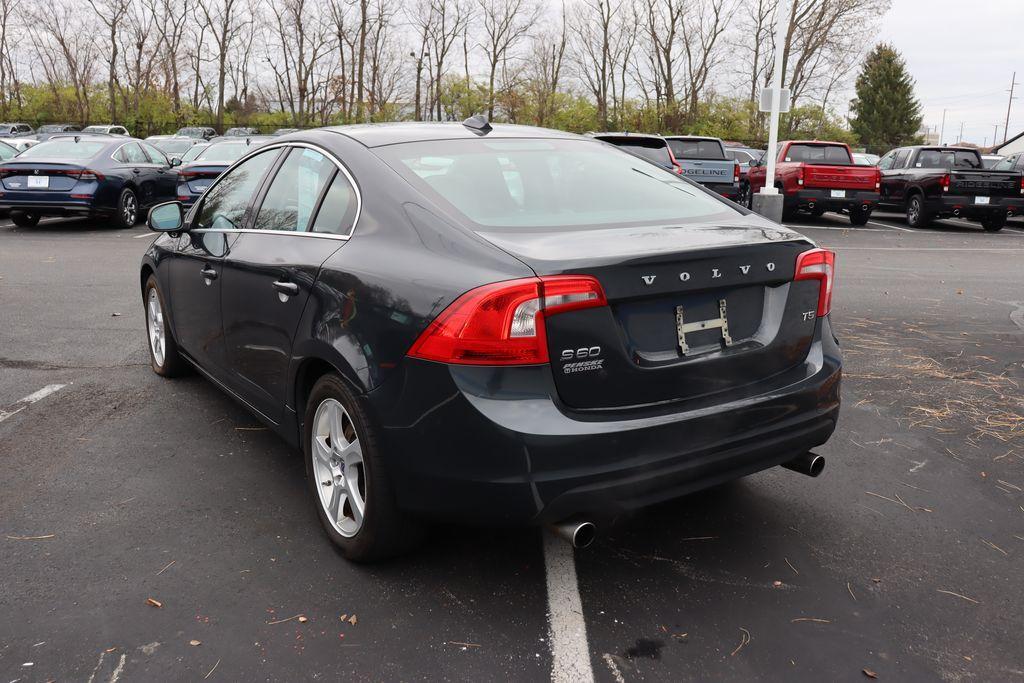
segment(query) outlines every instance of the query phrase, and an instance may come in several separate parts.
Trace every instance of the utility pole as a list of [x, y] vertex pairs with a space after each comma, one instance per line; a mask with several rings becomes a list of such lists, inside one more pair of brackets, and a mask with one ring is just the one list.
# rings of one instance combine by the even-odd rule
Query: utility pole
[[993, 142], [993, 146], [997, 144], [998, 136], [998, 128], [999, 124], [998, 123], [994, 124]]
[[942, 122], [940, 132], [939, 141], [939, 145], [943, 145], [944, 129], [947, 109], [943, 110]]
[[1003, 142], [1006, 142], [1008, 135], [1008, 127], [1012, 102], [1015, 98], [1013, 95], [1016, 83], [1015, 79], [1016, 73], [1014, 70], [1011, 82], [1011, 87], [1009, 91], [1009, 98], [1006, 119], [1004, 125], [1004, 137]]
[[962, 143], [963, 139], [963, 133], [964, 123], [965, 122], [961, 121], [960, 131], [957, 142], [958, 144]]

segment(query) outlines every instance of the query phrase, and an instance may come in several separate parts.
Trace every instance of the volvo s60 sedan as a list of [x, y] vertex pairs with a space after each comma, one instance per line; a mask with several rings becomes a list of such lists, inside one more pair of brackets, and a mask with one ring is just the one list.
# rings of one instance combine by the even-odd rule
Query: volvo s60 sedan
[[816, 475], [824, 462], [810, 450], [830, 438], [838, 415], [841, 355], [830, 325], [834, 256], [804, 237], [723, 200], [687, 180], [598, 140], [544, 129], [495, 125], [476, 119], [460, 124], [361, 125], [304, 131], [253, 150], [219, 177], [187, 213], [175, 201], [152, 209], [149, 227], [162, 232], [142, 259], [140, 278], [153, 371], [170, 378], [192, 366], [304, 453], [310, 495], [328, 537], [352, 560], [369, 560], [402, 551], [426, 517], [487, 524], [551, 524], [603, 518], [685, 494], [777, 465]]
[[11, 219], [17, 226], [28, 227], [36, 225], [42, 216], [85, 216], [109, 218], [116, 227], [128, 228], [140, 220], [146, 208], [175, 197], [176, 175], [166, 157], [147, 143], [123, 137], [82, 135], [55, 137], [33, 146], [0, 165], [0, 210], [10, 210]]

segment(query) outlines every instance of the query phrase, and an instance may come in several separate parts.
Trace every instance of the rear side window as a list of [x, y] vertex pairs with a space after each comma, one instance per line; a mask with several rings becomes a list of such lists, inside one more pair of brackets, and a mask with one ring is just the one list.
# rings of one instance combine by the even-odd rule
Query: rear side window
[[267, 192], [256, 218], [254, 229], [297, 232], [306, 231], [321, 194], [336, 169], [334, 163], [318, 151], [307, 148], [293, 148], [277, 173]]
[[[668, 144], [676, 158], [709, 159], [722, 160], [726, 158], [722, 145], [717, 140], [685, 139], [680, 139], [668, 138]], [[741, 162], [746, 160], [741, 158]]]
[[10, 146], [5, 144], [0, 144], [0, 160], [7, 160], [14, 157], [17, 153], [17, 150]]
[[249, 216], [249, 211], [253, 197], [259, 188], [265, 174], [277, 156], [278, 150], [269, 150], [252, 157], [219, 178], [217, 182], [206, 194], [195, 221], [196, 226], [201, 229], [228, 230], [244, 228]]
[[45, 158], [79, 160], [90, 159], [99, 153], [107, 143], [91, 141], [85, 141], [75, 142], [74, 138], [57, 138], [34, 145], [23, 152], [18, 158]]
[[140, 143], [142, 147], [148, 156], [151, 162], [155, 164], [166, 165], [169, 163], [165, 155], [159, 150], [152, 146], [145, 143]]
[[311, 228], [311, 232], [345, 235], [350, 234], [355, 217], [357, 205], [355, 192], [345, 175], [339, 171], [335, 175], [324, 196], [316, 217]]
[[149, 158], [139, 145], [135, 143], [131, 143], [122, 147], [123, 154], [128, 163], [133, 164], [146, 164], [151, 163]]
[[853, 165], [849, 151], [845, 146], [835, 145], [791, 144], [786, 152], [785, 162], [801, 162], [813, 164], [832, 165]]
[[536, 230], [604, 226], [665, 224], [678, 225], [713, 216], [725, 218], [739, 215], [733, 208], [675, 175], [595, 141], [564, 139], [488, 140], [484, 139], [417, 142], [377, 148], [373, 150], [404, 178], [429, 197], [443, 201], [480, 226]]
[[904, 168], [907, 164], [908, 159], [910, 155], [910, 150], [904, 149], [897, 152], [895, 159], [892, 166], [894, 168]]

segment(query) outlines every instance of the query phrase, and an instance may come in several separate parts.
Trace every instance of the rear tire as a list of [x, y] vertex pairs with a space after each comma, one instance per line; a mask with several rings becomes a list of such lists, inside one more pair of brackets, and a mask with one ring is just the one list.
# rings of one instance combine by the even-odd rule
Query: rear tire
[[368, 562], [392, 557], [410, 548], [419, 538], [419, 527], [398, 509], [390, 477], [381, 451], [376, 430], [363, 406], [338, 374], [328, 373], [317, 381], [308, 397], [303, 423], [303, 444], [309, 489], [318, 517], [327, 536], [347, 559], [358, 562]]
[[849, 214], [850, 224], [856, 226], [862, 226], [866, 225], [870, 218], [872, 211], [869, 209], [865, 210], [859, 207], [850, 208]]
[[906, 217], [906, 221], [909, 226], [915, 228], [926, 228], [931, 222], [932, 218], [925, 207], [924, 200], [920, 194], [914, 194], [907, 200]]
[[27, 228], [34, 227], [39, 223], [40, 215], [33, 212], [14, 211], [10, 213], [10, 218], [15, 225], [19, 227], [23, 227]]
[[140, 212], [137, 197], [133, 190], [126, 188], [122, 190], [118, 201], [117, 208], [114, 220], [115, 227], [124, 229], [133, 227], [138, 221]]
[[997, 213], [985, 218], [980, 222], [986, 232], [998, 232], [1005, 226], [1007, 218], [1006, 214], [1002, 213]]
[[169, 326], [165, 303], [154, 275], [150, 275], [144, 288], [144, 302], [146, 314], [148, 346], [153, 371], [160, 376], [168, 378], [175, 377], [187, 372], [188, 366], [185, 360], [181, 357]]

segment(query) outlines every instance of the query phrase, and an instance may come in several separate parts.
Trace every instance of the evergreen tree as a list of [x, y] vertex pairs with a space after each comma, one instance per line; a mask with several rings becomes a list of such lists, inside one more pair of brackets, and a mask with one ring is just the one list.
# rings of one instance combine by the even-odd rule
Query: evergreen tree
[[855, 84], [856, 96], [850, 103], [852, 131], [869, 152], [883, 154], [895, 147], [919, 142], [917, 135], [923, 120], [920, 103], [914, 95], [914, 83], [901, 56], [892, 46], [883, 43], [877, 45], [865, 59]]

